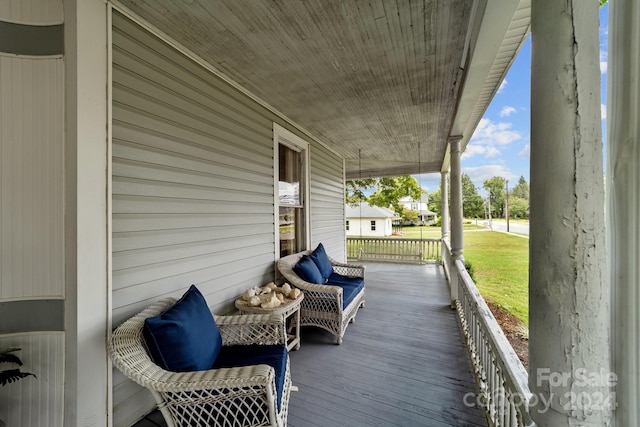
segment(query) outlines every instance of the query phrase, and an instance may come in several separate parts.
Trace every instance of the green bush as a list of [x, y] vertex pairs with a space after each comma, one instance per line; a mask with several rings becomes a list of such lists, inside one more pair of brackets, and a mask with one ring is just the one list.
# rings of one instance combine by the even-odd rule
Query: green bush
[[475, 284], [474, 272], [474, 268], [472, 264], [467, 260], [465, 260], [465, 268], [467, 271], [469, 275], [474, 282]]

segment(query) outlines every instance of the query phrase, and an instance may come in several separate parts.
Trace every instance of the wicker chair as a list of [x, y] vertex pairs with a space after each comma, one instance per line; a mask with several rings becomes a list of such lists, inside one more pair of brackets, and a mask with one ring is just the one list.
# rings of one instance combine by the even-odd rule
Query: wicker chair
[[[343, 307], [343, 290], [340, 286], [324, 285], [311, 283], [301, 279], [294, 270], [295, 265], [299, 262], [303, 255], [311, 255], [314, 251], [308, 250], [280, 258], [277, 263], [277, 268], [287, 282], [303, 291], [304, 297], [301, 307], [301, 326], [314, 326], [322, 328], [336, 336], [337, 344], [341, 344], [348, 324], [355, 321], [355, 317], [359, 308], [364, 307], [365, 303], [365, 293], [363, 288], [347, 307]], [[329, 257], [335, 273], [348, 277], [357, 277], [364, 278], [365, 267], [362, 265], [341, 263]]]
[[[286, 426], [289, 397], [292, 389], [288, 357], [280, 407], [278, 411], [274, 368], [267, 365], [259, 365], [191, 372], [172, 372], [164, 370], [153, 362], [148, 354], [142, 331], [145, 319], [160, 314], [177, 300], [168, 298], [154, 304], [122, 324], [113, 333], [109, 345], [110, 356], [115, 366], [136, 383], [150, 390], [168, 426]], [[250, 315], [214, 316], [221, 334], [223, 346], [232, 345], [259, 344], [265, 345], [286, 344], [286, 331], [282, 316], [254, 314]]]

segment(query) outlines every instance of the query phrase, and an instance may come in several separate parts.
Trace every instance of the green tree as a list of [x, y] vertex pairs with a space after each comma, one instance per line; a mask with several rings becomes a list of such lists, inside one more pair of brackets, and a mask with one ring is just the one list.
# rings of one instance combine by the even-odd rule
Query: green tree
[[512, 197], [510, 194], [509, 199], [509, 214], [510, 218], [526, 218], [529, 208], [529, 201], [530, 200], [518, 197]]
[[369, 196], [367, 200], [371, 205], [376, 206], [391, 208], [400, 215], [402, 215], [403, 208], [399, 201], [405, 197], [410, 197], [415, 200], [420, 200], [424, 190], [421, 189], [417, 180], [412, 176], [396, 176], [394, 177], [384, 177], [377, 180], [375, 192]]
[[[510, 196], [512, 195], [515, 197], [524, 199], [529, 200], [529, 185], [526, 181], [522, 175], [518, 181], [518, 183], [514, 186], [510, 192]], [[511, 198], [510, 201], [511, 203]]]
[[429, 210], [435, 213], [440, 217], [441, 213], [441, 191], [439, 187], [438, 189], [428, 195], [428, 201], [427, 205]]
[[403, 209], [403, 211], [402, 215], [403, 221], [413, 223], [417, 223], [419, 219], [419, 212], [418, 212], [414, 210], [407, 209]]
[[361, 202], [367, 201], [367, 197], [364, 191], [375, 187], [377, 180], [373, 178], [367, 178], [369, 179], [351, 180], [347, 180], [346, 183], [345, 202], [352, 206], [357, 206]]
[[463, 173], [461, 178], [463, 205], [463, 216], [466, 218], [474, 218], [483, 216], [484, 209], [483, 206], [484, 201], [477, 191], [477, 189], [468, 175]]
[[502, 177], [495, 176], [483, 182], [483, 188], [489, 192], [490, 203], [491, 207], [491, 215], [494, 217], [504, 217], [505, 194], [506, 180]]
[[[412, 217], [408, 210], [401, 205], [399, 201], [405, 197], [410, 197], [415, 200], [421, 200], [421, 196], [425, 193], [421, 188], [417, 180], [412, 176], [397, 176], [393, 177], [373, 178], [358, 180], [350, 180], [346, 181], [346, 190], [345, 199], [346, 203], [355, 206], [359, 203], [365, 201], [374, 206], [378, 206], [392, 209], [405, 220]], [[368, 190], [374, 190], [372, 194], [367, 197], [365, 193]]]

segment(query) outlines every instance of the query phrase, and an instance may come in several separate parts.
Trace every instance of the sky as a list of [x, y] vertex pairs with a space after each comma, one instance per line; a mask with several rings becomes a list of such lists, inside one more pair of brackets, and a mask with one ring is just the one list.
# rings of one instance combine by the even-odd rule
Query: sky
[[[530, 139], [530, 76], [531, 38], [529, 36], [504, 79], [498, 91], [477, 127], [464, 152], [461, 159], [462, 172], [467, 174], [478, 188], [480, 196], [486, 197], [486, 191], [481, 187], [484, 181], [494, 176], [501, 176], [509, 181], [509, 188], [516, 184], [521, 175], [529, 183]], [[606, 100], [607, 44], [608, 4], [600, 9], [600, 67], [602, 80], [601, 91], [601, 101], [603, 142], [605, 137]], [[423, 188], [429, 192], [439, 189], [440, 174], [425, 174], [417, 178]]]

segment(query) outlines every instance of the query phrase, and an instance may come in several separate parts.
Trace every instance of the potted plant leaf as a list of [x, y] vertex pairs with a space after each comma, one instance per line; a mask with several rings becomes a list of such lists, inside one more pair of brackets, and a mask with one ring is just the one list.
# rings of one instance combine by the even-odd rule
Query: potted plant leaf
[[0, 351], [0, 364], [18, 365], [18, 368], [13, 367], [12, 369], [4, 369], [0, 371], [0, 386], [4, 386], [8, 384], [29, 376], [36, 377], [35, 374], [27, 372], [22, 372], [19, 367], [23, 365], [21, 359], [13, 353], [14, 353], [22, 349], [19, 348], [8, 348]]
[[[17, 356], [14, 353], [20, 350], [20, 348], [7, 348], [9, 349], [0, 350], [0, 367], [3, 365], [12, 365], [11, 369], [3, 368], [0, 372], [0, 387], [17, 381], [23, 378], [30, 376], [36, 377], [35, 374], [27, 372], [22, 372], [19, 367], [23, 365], [22, 360]], [[5, 422], [0, 418], [0, 427], [5, 427]]]

